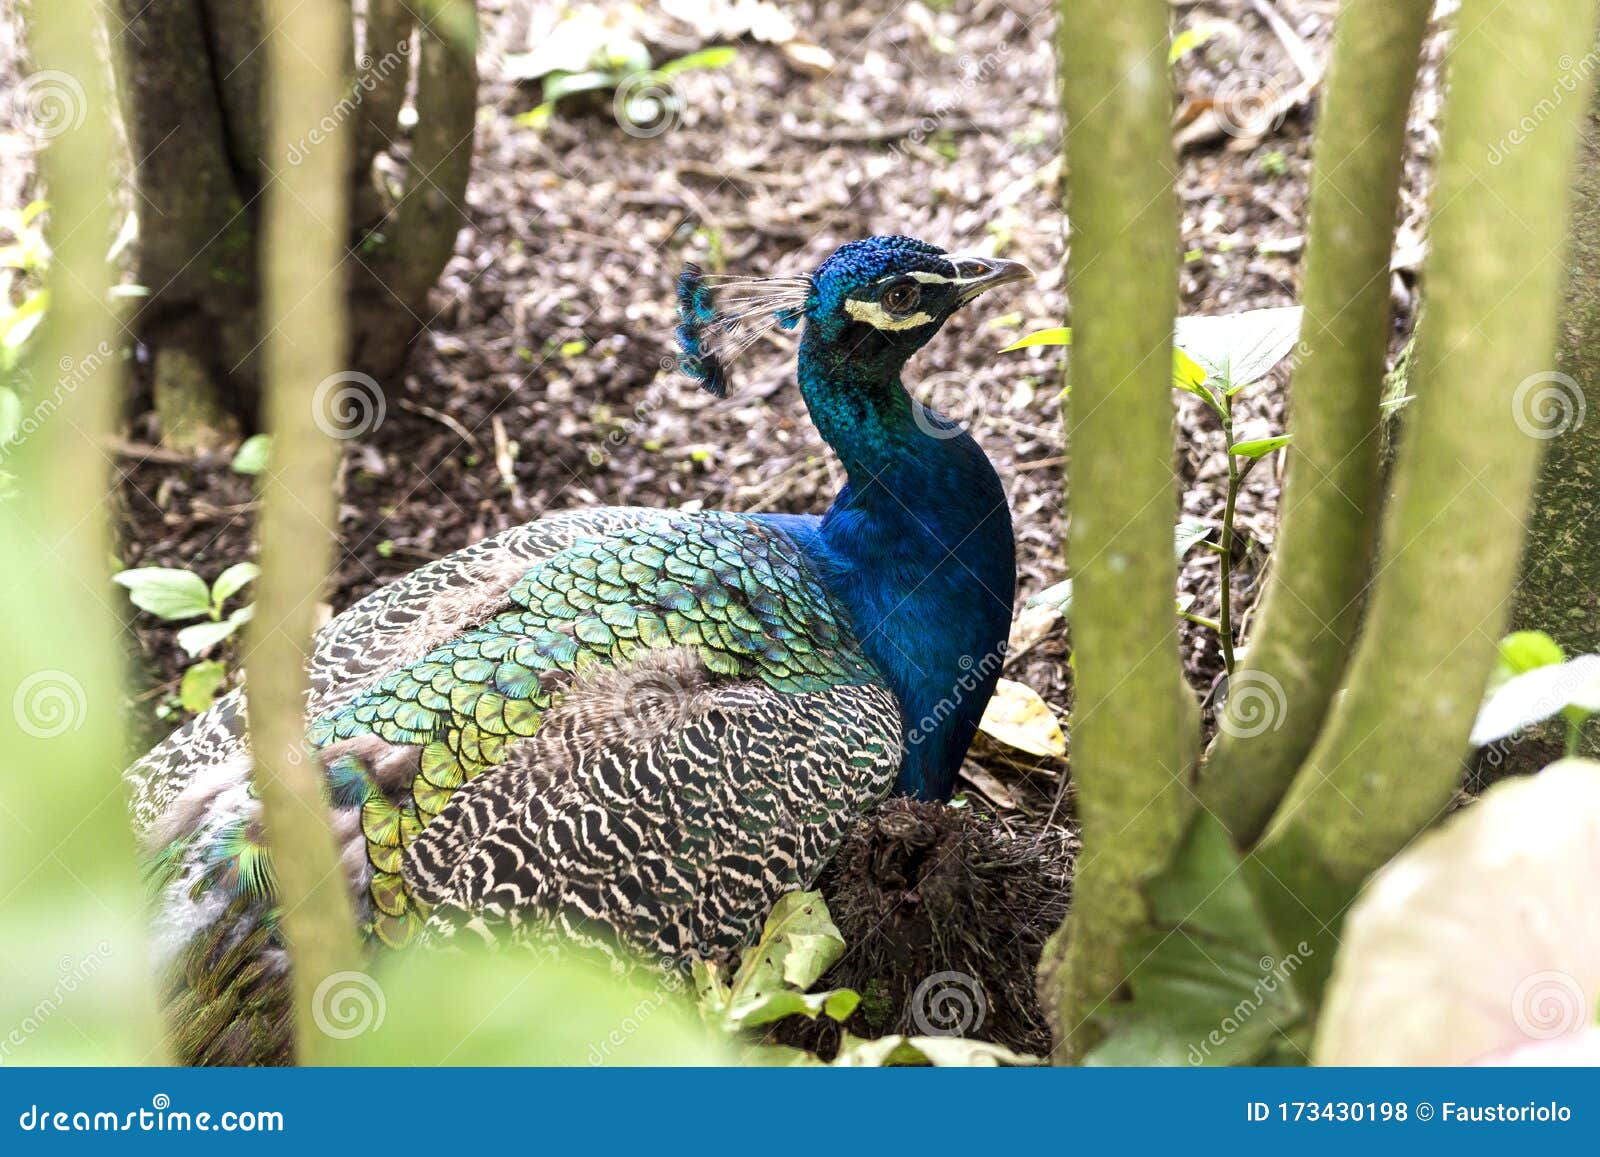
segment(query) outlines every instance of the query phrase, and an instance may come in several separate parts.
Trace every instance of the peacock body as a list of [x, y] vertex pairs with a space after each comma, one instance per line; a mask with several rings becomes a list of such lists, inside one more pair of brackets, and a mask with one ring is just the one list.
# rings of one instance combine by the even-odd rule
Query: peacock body
[[[989, 462], [966, 432], [915, 402], [900, 385], [900, 367], [966, 300], [1021, 273], [1011, 262], [956, 257], [912, 239], [880, 237], [843, 246], [808, 279], [709, 279], [691, 270], [680, 285], [682, 368], [715, 392], [726, 390], [728, 361], [763, 327], [804, 325], [797, 376], [814, 422], [842, 459], [850, 481], [823, 517], [609, 508], [545, 516], [441, 559], [362, 599], [319, 632], [310, 662], [307, 741], [323, 764], [345, 869], [373, 941], [392, 947], [460, 932], [539, 939], [554, 935], [612, 952], [620, 946], [677, 962], [738, 951], [784, 892], [810, 886], [855, 820], [891, 793], [946, 799], [997, 675], [1011, 613], [1015, 555], [1004, 494]], [[150, 854], [171, 1024], [181, 1057], [197, 1063], [246, 1063], [288, 1056], [287, 962], [275, 920], [271, 865], [252, 788], [242, 692], [230, 694], [130, 768], [134, 819]]]

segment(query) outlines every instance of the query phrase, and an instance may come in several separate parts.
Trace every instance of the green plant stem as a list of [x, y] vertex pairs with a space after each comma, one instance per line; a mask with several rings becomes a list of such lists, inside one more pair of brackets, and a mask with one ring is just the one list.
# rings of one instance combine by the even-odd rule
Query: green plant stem
[[1235, 510], [1241, 481], [1238, 459], [1231, 451], [1234, 440], [1231, 395], [1224, 395], [1222, 402], [1222, 418], [1228, 478], [1220, 543], [1220, 582], [1218, 632], [1226, 674], [1231, 677], [1235, 669], [1234, 640], [1231, 600], [1231, 581]]
[[335, 536], [337, 443], [320, 427], [316, 388], [342, 368], [346, 310], [341, 267], [346, 224], [346, 128], [333, 133], [291, 165], [285, 158], [344, 95], [349, 11], [338, 3], [307, 5], [295, 0], [268, 0], [269, 126], [268, 157], [274, 173], [265, 193], [264, 354], [274, 463], [263, 477], [256, 615], [248, 631], [249, 714], [255, 770], [294, 985], [296, 1056], [301, 1064], [329, 1061], [331, 1039], [318, 1030], [312, 1008], [316, 987], [332, 974], [359, 966], [360, 956], [353, 906], [331, 831], [321, 765], [304, 743], [305, 666], [314, 627], [314, 613]]
[[1165, 863], [1187, 820], [1197, 712], [1182, 680], [1174, 609], [1176, 488], [1173, 466], [1172, 344], [1178, 245], [1167, 64], [1169, 7], [1164, 0], [1131, 0], [1112, 9], [1065, 0], [1059, 5], [1058, 54], [1069, 166], [1068, 195], [1073, 234], [1067, 275], [1074, 323], [1071, 385], [1066, 404], [1071, 460], [1069, 563], [1075, 586], [1071, 617], [1075, 653], [1074, 774], [1084, 841], [1070, 917], [1042, 954], [1041, 993], [1056, 1029], [1058, 1061], [1078, 1060], [1103, 1033], [1095, 1018], [1115, 998], [1126, 977], [1124, 945], [1149, 919], [1138, 883]]
[[[1292, 436], [1274, 568], [1240, 679], [1280, 688], [1281, 716], [1272, 727], [1224, 726], [1201, 773], [1200, 797], [1244, 847], [1259, 834], [1315, 740], [1355, 642], [1364, 587], [1368, 579], [1378, 499], [1378, 404], [1390, 325], [1389, 271], [1407, 112], [1431, 0], [1345, 0], [1338, 17], [1326, 93], [1315, 129], [1302, 339], [1293, 380], [1289, 430]], [[1230, 712], [1246, 705], [1234, 695]]]
[[[1517, 385], [1552, 367], [1561, 294], [1567, 195], [1580, 118], [1587, 106], [1589, 76], [1570, 67], [1590, 49], [1595, 13], [1590, 0], [1555, 0], [1539, 6], [1505, 6], [1497, 0], [1466, 0], [1460, 12], [1445, 105], [1428, 272], [1428, 315], [1417, 339], [1414, 373], [1418, 388], [1384, 526], [1382, 562], [1345, 693], [1290, 788], [1253, 858], [1271, 888], [1265, 902], [1284, 943], [1307, 939], [1314, 949], [1295, 981], [1314, 994], [1332, 967], [1339, 917], [1365, 879], [1439, 816], [1458, 787], [1467, 740], [1507, 615], [1539, 453], [1545, 443], [1513, 419]], [[1495, 162], [1496, 145], [1518, 136], [1514, 165]], [[1517, 132], [1535, 107], [1541, 111], [1537, 131]]]

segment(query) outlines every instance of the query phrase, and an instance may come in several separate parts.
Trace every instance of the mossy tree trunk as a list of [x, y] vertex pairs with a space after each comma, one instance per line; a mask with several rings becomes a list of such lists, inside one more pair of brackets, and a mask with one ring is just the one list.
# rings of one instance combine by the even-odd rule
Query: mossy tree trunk
[[[320, 986], [360, 964], [355, 917], [330, 825], [321, 764], [306, 747], [304, 737], [305, 674], [318, 596], [335, 541], [337, 442], [319, 425], [314, 396], [318, 384], [339, 373], [345, 349], [346, 296], [335, 275], [340, 267], [348, 212], [347, 151], [354, 126], [340, 126], [300, 161], [272, 163], [264, 203], [263, 360], [266, 380], [268, 428], [275, 438], [275, 466], [266, 476], [259, 530], [262, 571], [257, 582], [256, 614], [248, 630], [249, 719], [255, 772], [294, 983], [296, 1057], [302, 1065], [326, 1059], [331, 1039], [319, 1030], [327, 1015], [315, 1007]], [[265, 0], [273, 31], [267, 40], [269, 143], [272, 157], [285, 157], [344, 86], [345, 24], [337, 5]]]
[[1178, 247], [1167, 59], [1169, 7], [1165, 0], [1130, 0], [1114, 9], [1064, 0], [1059, 9], [1058, 45], [1069, 174], [1067, 194], [1072, 233], [1067, 283], [1074, 306], [1074, 342], [1066, 416], [1071, 450], [1070, 532], [1067, 553], [1076, 586], [1071, 618], [1075, 655], [1073, 767], [1084, 837], [1070, 918], [1043, 952], [1041, 1002], [1052, 1015], [1060, 1062], [1079, 1059], [1100, 1034], [1095, 1015], [1125, 980], [1124, 944], [1147, 920], [1139, 882], [1164, 863], [1183, 827], [1192, 800], [1188, 782], [1197, 741], [1197, 709], [1183, 684], [1173, 603], [1176, 575], [1171, 543], [1177, 508], [1170, 381]]
[[[1518, 415], [1548, 440], [1529, 529], [1513, 615], [1517, 628], [1547, 630], [1571, 655], [1600, 652], [1600, 538], [1593, 521], [1600, 504], [1600, 101], [1595, 101], [1584, 120], [1584, 132], [1573, 189], [1566, 304], [1555, 367], [1560, 376], [1532, 384], [1522, 395]], [[1597, 752], [1593, 727], [1587, 739], [1592, 754]]]
[[[136, 188], [139, 280], [148, 290], [135, 329], [151, 354], [153, 401], [166, 443], [180, 449], [215, 449], [257, 423], [260, 365], [262, 195], [269, 170], [261, 111], [264, 85], [263, 0], [119, 0], [119, 18], [111, 22]], [[297, 166], [348, 121], [356, 138], [347, 170], [353, 210], [346, 235], [350, 254], [336, 274], [347, 287], [356, 319], [340, 366], [389, 384], [402, 372], [410, 345], [431, 316], [426, 301], [462, 227], [476, 103], [472, 0], [371, 0], [361, 28], [346, 28], [346, 44], [363, 34], [356, 65], [340, 94], [275, 161]], [[399, 129], [399, 114], [414, 72], [416, 120], [409, 134]]]

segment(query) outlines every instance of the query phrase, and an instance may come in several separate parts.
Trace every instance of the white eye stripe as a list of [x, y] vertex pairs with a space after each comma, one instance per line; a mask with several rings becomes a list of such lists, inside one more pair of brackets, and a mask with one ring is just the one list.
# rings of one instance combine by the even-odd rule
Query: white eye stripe
[[846, 299], [843, 306], [852, 318], [885, 331], [901, 331], [915, 328], [927, 324], [933, 320], [932, 315], [925, 312], [920, 312], [901, 318], [892, 317], [880, 304], [852, 299]]

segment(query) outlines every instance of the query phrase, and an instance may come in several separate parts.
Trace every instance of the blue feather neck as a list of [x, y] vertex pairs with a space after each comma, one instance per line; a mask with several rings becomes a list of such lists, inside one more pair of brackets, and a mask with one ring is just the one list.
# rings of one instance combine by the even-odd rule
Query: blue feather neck
[[949, 799], [962, 761], [999, 674], [1011, 619], [1015, 581], [1015, 547], [1006, 497], [992, 465], [970, 435], [909, 397], [899, 382], [900, 359], [838, 355], [835, 346], [808, 327], [799, 352], [799, 383], [816, 427], [843, 461], [849, 480], [827, 512], [810, 549], [832, 591], [848, 608], [861, 643], [900, 701], [907, 753], [895, 791], [924, 799]]

